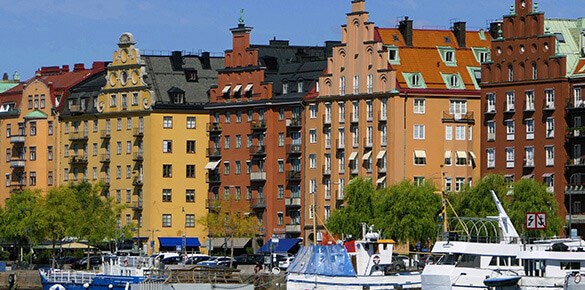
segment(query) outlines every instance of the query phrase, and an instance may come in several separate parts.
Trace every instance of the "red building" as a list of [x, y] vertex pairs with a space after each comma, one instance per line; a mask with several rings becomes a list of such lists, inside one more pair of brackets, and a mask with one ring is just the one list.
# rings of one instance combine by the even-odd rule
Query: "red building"
[[[563, 218], [567, 212], [565, 201], [565, 190], [567, 185], [574, 185], [583, 170], [581, 163], [580, 141], [569, 131], [567, 127], [581, 127], [580, 123], [576, 125], [572, 115], [583, 113], [573, 101], [577, 99], [577, 89], [573, 90], [574, 83], [579, 83], [579, 73], [575, 73], [579, 59], [583, 57], [583, 37], [578, 34], [584, 29], [582, 20], [545, 19], [544, 14], [532, 0], [517, 0], [509, 15], [505, 15], [502, 22], [492, 24], [491, 33], [493, 38], [491, 50], [491, 61], [484, 63], [482, 69], [482, 107], [484, 111], [482, 138], [482, 175], [489, 173], [500, 173], [505, 175], [508, 180], [513, 181], [522, 178], [532, 178], [545, 183], [560, 205]], [[574, 145], [580, 145], [575, 150]], [[578, 160], [577, 164], [572, 160]]]
[[[272, 40], [269, 45], [250, 45], [251, 28], [241, 24], [236, 28], [231, 29], [233, 36], [233, 48], [225, 52], [225, 69], [219, 71], [218, 85], [210, 89], [210, 102], [207, 107], [210, 111], [208, 162], [209, 208], [219, 201], [223, 205], [227, 204], [240, 214], [253, 214], [258, 218], [261, 240], [274, 234], [282, 238], [296, 238], [301, 236], [301, 179], [304, 165], [302, 155], [303, 144], [301, 131], [302, 125], [303, 97], [316, 91], [315, 83], [326, 66], [326, 47], [289, 46], [288, 41]], [[262, 242], [254, 244], [255, 249]]]

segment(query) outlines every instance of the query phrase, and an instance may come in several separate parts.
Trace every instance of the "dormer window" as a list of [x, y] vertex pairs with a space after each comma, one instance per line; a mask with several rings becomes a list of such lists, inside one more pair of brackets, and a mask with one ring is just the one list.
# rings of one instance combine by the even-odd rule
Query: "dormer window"
[[438, 50], [442, 60], [448, 66], [455, 66], [457, 65], [456, 60], [455, 49], [454, 49], [450, 47], [438, 47]]
[[287, 94], [288, 92], [288, 83], [283, 83], [283, 87], [282, 92], [283, 94]]
[[415, 72], [411, 73], [403, 73], [404, 78], [409, 88], [426, 88], [425, 82], [421, 73], [419, 72]]
[[301, 80], [299, 80], [297, 84], [297, 91], [300, 93], [304, 91], [303, 85], [303, 81]]
[[388, 47], [388, 59], [389, 63], [394, 64], [400, 64], [400, 61], [398, 47], [397, 47], [392, 46]]
[[173, 87], [167, 91], [169, 98], [173, 104], [184, 104], [185, 102], [185, 93], [182, 89], [175, 87]]
[[198, 77], [197, 70], [186, 70], [184, 71], [185, 77], [187, 82], [198, 82]]
[[420, 86], [420, 78], [419, 74], [413, 74], [411, 78], [411, 82], [413, 86], [417, 87]]
[[243, 85], [239, 84], [235, 86], [233, 90], [233, 94], [234, 98], [240, 98], [241, 96], [241, 92], [242, 86]]
[[445, 62], [453, 62], [454, 60], [454, 52], [452, 51], [446, 51], [445, 54]]
[[458, 74], [442, 74], [445, 83], [448, 89], [465, 89], [465, 85], [462, 80], [460, 75]]

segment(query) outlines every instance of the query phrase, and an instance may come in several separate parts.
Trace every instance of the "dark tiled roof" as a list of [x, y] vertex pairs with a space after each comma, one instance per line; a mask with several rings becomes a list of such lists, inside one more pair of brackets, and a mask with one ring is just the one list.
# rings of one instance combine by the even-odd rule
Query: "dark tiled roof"
[[[173, 63], [173, 56], [142, 56], [145, 61], [147, 73], [145, 80], [154, 92], [155, 104], [172, 104], [172, 100], [169, 95], [169, 90], [175, 90], [179, 89], [185, 91], [185, 102], [190, 104], [203, 103], [207, 103], [209, 99], [208, 92], [211, 86], [217, 84], [217, 70], [224, 67], [224, 57], [210, 57], [208, 66], [206, 68], [206, 61], [204, 57], [189, 55], [184, 56], [180, 56], [182, 63], [179, 64]], [[191, 71], [196, 71], [198, 81], [187, 81], [185, 73]]]
[[99, 95], [101, 90], [106, 84], [106, 71], [101, 72], [101, 73], [94, 75], [83, 82], [77, 85], [70, 90], [70, 94], [67, 99], [67, 101], [72, 100], [73, 105], [79, 105], [83, 102], [85, 102], [85, 109], [83, 112], [76, 110], [70, 111], [68, 104], [62, 104], [61, 109], [61, 114], [65, 116], [78, 113], [97, 113], [97, 109], [93, 107], [94, 99], [97, 99]]

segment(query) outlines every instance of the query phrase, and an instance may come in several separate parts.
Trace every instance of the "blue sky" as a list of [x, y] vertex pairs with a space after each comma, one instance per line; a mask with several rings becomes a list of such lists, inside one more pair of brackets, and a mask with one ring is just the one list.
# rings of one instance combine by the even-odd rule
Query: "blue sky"
[[[139, 49], [169, 51], [176, 50], [222, 52], [231, 47], [231, 35], [228, 28], [236, 27], [240, 9], [244, 9], [245, 25], [254, 27], [252, 34], [252, 43], [263, 44], [274, 38], [291, 40], [291, 44], [320, 45], [326, 40], [340, 40], [340, 25], [345, 24], [345, 14], [351, 11], [350, 0], [141, 0], [101, 0], [97, 1], [63, 0], [28, 0], [24, 1], [0, 0], [0, 73], [18, 71], [24, 79], [32, 76], [35, 70], [43, 66], [83, 63], [87, 65], [94, 61], [111, 60], [118, 38], [122, 32], [133, 32]], [[367, 0], [366, 5], [371, 20], [379, 27], [394, 27], [399, 19], [408, 16], [414, 20], [415, 28], [448, 28], [453, 20], [466, 21], [469, 29], [485, 28], [490, 21], [499, 18], [508, 13], [513, 0]], [[572, 18], [585, 17], [585, 6], [582, 0], [547, 0], [540, 4], [540, 10], [545, 12], [547, 18]]]

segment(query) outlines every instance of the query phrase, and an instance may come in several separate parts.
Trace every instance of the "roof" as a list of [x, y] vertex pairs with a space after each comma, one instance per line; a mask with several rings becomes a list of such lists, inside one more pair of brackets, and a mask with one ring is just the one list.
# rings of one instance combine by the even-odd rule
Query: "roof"
[[584, 72], [579, 72], [583, 66], [579, 67], [581, 60], [580, 34], [585, 28], [585, 19], [581, 18], [582, 19], [545, 19], [544, 27], [548, 28], [548, 32], [557, 35], [557, 54], [566, 56], [567, 76], [570, 76], [574, 74], [581, 74]]
[[[489, 50], [491, 39], [490, 35], [482, 31], [466, 31], [466, 47], [460, 47], [453, 31], [449, 30], [435, 30], [413, 29], [413, 46], [407, 46], [398, 28], [377, 28], [379, 37], [384, 44], [397, 47], [399, 60], [391, 63], [391, 68], [397, 72], [397, 81], [400, 88], [414, 87], [408, 78], [413, 74], [420, 74], [422, 85], [418, 88], [429, 89], [444, 89], [479, 90], [475, 77], [474, 70], [480, 70], [481, 66], [476, 56], [474, 49]], [[461, 87], [452, 87], [449, 83], [449, 75], [460, 75]], [[453, 51], [455, 61], [451, 63], [444, 60], [444, 55], [441, 55], [446, 51]]]
[[[208, 91], [212, 85], [217, 84], [217, 70], [224, 67], [224, 57], [206, 57], [209, 61], [209, 67], [204, 67], [206, 59], [202, 56], [192, 55], [180, 55], [182, 63], [180, 67], [174, 66], [173, 59], [174, 56], [161, 56], [143, 55], [142, 58], [145, 61], [147, 73], [145, 80], [154, 92], [155, 100], [156, 103], [171, 104], [173, 101], [169, 95], [169, 91], [172, 87], [176, 93], [177, 88], [185, 92], [185, 103], [205, 103], [209, 101]], [[197, 77], [197, 81], [187, 81], [186, 76], [186, 72], [196, 72]]]
[[47, 118], [48, 115], [47, 114], [43, 112], [38, 110], [35, 110], [29, 113], [25, 116], [23, 117], [26, 119], [43, 119]]
[[[92, 77], [88, 78], [72, 88], [71, 87], [70, 94], [67, 99], [68, 103], [70, 100], [74, 105], [78, 105], [82, 102], [85, 102], [83, 113], [97, 113], [97, 109], [93, 105], [93, 100], [97, 98], [101, 90], [106, 84], [106, 72], [105, 70], [101, 72], [93, 75]], [[61, 115], [67, 115], [72, 113], [68, 105], [61, 106]]]

